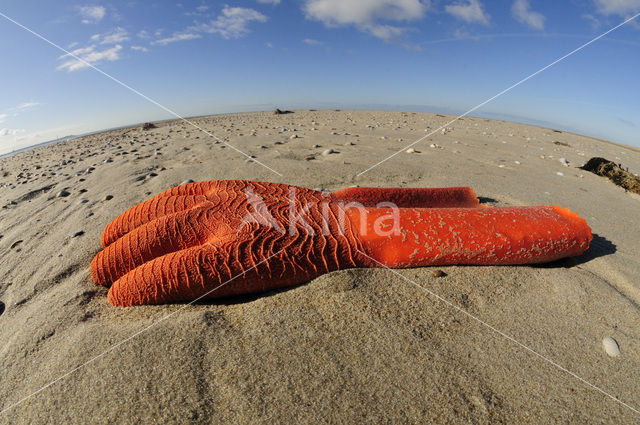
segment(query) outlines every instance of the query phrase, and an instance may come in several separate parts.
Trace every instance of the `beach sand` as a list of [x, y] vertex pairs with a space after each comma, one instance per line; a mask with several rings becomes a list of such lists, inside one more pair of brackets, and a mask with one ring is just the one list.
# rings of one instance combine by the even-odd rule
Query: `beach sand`
[[[456, 117], [432, 114], [377, 111], [299, 111], [281, 116], [268, 112], [197, 117], [193, 122], [283, 175], [278, 175], [182, 121], [161, 122], [156, 129], [122, 128], [47, 146], [0, 160], [0, 298], [5, 308], [0, 317], [0, 408], [0, 424], [78, 423], [474, 423], [636, 423], [640, 421], [640, 349], [640, 234], [638, 227], [640, 197], [580, 168], [590, 157], [604, 157], [639, 172], [640, 150], [576, 134], [519, 124], [465, 117], [413, 146], [416, 152], [399, 154], [362, 175], [358, 174]], [[124, 210], [186, 180], [252, 179], [334, 190], [351, 186], [424, 187], [471, 186], [484, 204], [506, 206], [553, 204], [569, 208], [587, 220], [595, 235], [590, 250], [580, 257], [538, 266], [479, 267], [461, 266], [397, 270], [359, 269], [335, 272], [288, 290], [203, 304], [115, 308], [108, 304], [105, 289], [94, 285], [89, 275], [89, 262], [100, 249], [100, 235], [105, 226]], [[621, 351], [617, 357], [608, 356], [602, 344], [605, 337], [615, 338]], [[434, 269], [447, 274], [436, 278]]]

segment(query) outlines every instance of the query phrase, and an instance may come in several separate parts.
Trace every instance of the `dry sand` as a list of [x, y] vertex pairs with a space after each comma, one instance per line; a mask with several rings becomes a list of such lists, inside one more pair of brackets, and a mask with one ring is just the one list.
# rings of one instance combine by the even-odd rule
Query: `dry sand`
[[[430, 295], [435, 293], [637, 410], [640, 406], [640, 323], [639, 198], [603, 178], [576, 168], [598, 155], [640, 171], [640, 152], [634, 148], [544, 128], [466, 117], [415, 146], [416, 153], [402, 153], [359, 177], [359, 173], [454, 117], [442, 115], [375, 111], [298, 111], [276, 117], [270, 112], [201, 117], [193, 121], [284, 175], [277, 175], [181, 121], [166, 122], [151, 130], [119, 129], [52, 145], [0, 160], [0, 299], [6, 307], [0, 318], [0, 406], [5, 409], [82, 364], [90, 362], [0, 415], [0, 423], [25, 424], [64, 423], [573, 423], [631, 423], [640, 421], [640, 415], [509, 339]], [[100, 248], [99, 237], [106, 224], [125, 209], [185, 180], [254, 179], [334, 190], [354, 185], [373, 186], [429, 187], [470, 185], [485, 203], [496, 205], [563, 205], [585, 217], [596, 236], [591, 249], [581, 257], [536, 267], [441, 267], [447, 276], [435, 277], [433, 268], [398, 270], [408, 280], [383, 269], [338, 271], [285, 291], [209, 304], [114, 308], [107, 303], [105, 289], [93, 286], [88, 265]], [[607, 356], [601, 341], [608, 336], [618, 341], [620, 356]], [[55, 197], [64, 188], [70, 195]]]

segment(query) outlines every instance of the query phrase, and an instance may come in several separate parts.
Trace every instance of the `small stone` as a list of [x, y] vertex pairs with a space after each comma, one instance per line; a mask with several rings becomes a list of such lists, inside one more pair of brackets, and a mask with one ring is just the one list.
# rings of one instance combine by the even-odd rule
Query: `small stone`
[[521, 163], [522, 162], [515, 160], [517, 161], [514, 161], [515, 164], [520, 165]]
[[107, 195], [106, 195], [104, 199], [105, 201], [109, 201], [109, 200], [113, 199], [113, 195], [109, 195], [111, 194]]
[[433, 271], [432, 274], [433, 277], [444, 277], [448, 275], [442, 270], [438, 269]]
[[258, 148], [261, 149], [267, 149], [267, 146], [263, 145], [258, 145]]
[[331, 154], [337, 153], [336, 151], [331, 148], [324, 150], [322, 153], [323, 156], [327, 156]]
[[322, 146], [318, 144], [315, 144], [311, 147], [314, 148], [319, 148]]
[[416, 153], [417, 151], [413, 148], [408, 148], [405, 152], [410, 154], [412, 153]]
[[557, 173], [556, 171], [556, 175], [560, 176], [564, 176], [564, 173], [560, 172], [559, 170]]
[[613, 357], [618, 357], [620, 354], [620, 350], [619, 346], [617, 342], [614, 338], [607, 336], [602, 340], [602, 344], [605, 351], [608, 356]]
[[308, 156], [307, 156], [304, 158], [306, 162], [307, 161], [314, 160], [315, 158], [315, 156], [314, 155], [310, 155]]
[[194, 183], [194, 180], [190, 179], [186, 179], [188, 180], [185, 180], [178, 185], [182, 185], [191, 183]]
[[284, 143], [280, 141], [276, 141], [275, 140], [274, 145], [281, 145]]
[[78, 237], [84, 235], [85, 232], [83, 231], [77, 231], [79, 232], [75, 232], [72, 236], [73, 238]]
[[343, 145], [347, 146], [351, 146], [355, 145], [355, 143], [351, 142], [347, 142]]
[[77, 202], [80, 204], [88, 203], [90, 201], [87, 199], [83, 199], [85, 198], [81, 199]]
[[296, 134], [294, 134], [290, 136], [289, 139], [296, 139], [300, 137]]
[[565, 167], [569, 167], [569, 163], [564, 157], [560, 157], [562, 158], [559, 158], [559, 162], [561, 162]]
[[56, 197], [60, 198], [61, 197], [66, 197], [70, 195], [70, 191], [69, 193], [66, 189], [64, 189], [60, 191], [56, 194]]

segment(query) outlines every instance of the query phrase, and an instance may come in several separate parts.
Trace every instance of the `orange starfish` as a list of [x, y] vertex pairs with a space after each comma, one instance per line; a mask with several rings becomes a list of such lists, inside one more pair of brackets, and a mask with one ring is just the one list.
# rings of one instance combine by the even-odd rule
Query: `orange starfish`
[[103, 250], [92, 260], [91, 273], [95, 283], [109, 287], [108, 300], [115, 306], [170, 303], [258, 292], [303, 283], [329, 271], [357, 267], [409, 267], [460, 264], [492, 265], [538, 263], [581, 254], [588, 248], [592, 235], [584, 219], [566, 209], [554, 206], [520, 207], [487, 207], [480, 205], [471, 188], [351, 188], [329, 193], [281, 184], [235, 180], [184, 184], [166, 191], [126, 211], [108, 225], [102, 235]]

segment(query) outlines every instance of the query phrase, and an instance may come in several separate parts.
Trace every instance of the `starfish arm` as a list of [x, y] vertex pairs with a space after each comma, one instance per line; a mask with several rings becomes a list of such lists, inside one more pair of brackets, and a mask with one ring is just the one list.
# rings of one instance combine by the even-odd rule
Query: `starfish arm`
[[415, 267], [419, 266], [464, 264], [471, 265], [495, 265], [540, 263], [581, 254], [587, 249], [592, 238], [591, 230], [583, 219], [569, 210], [554, 206], [532, 207], [464, 208], [432, 209], [410, 208], [397, 210], [397, 221], [393, 217], [393, 209], [367, 208], [365, 213], [355, 209], [347, 211], [353, 228], [357, 229], [366, 255], [389, 267]]
[[473, 190], [469, 187], [427, 188], [374, 188], [357, 187], [338, 190], [330, 195], [332, 199], [362, 204], [367, 207], [374, 207], [383, 202], [392, 203], [399, 207], [444, 208], [473, 208], [481, 206]]
[[202, 206], [210, 203], [207, 197], [203, 195], [181, 195], [177, 196], [171, 196], [155, 197], [130, 208], [108, 224], [102, 234], [101, 240], [103, 247], [107, 247], [115, 242], [120, 238], [137, 228], [151, 221], [170, 215]]

